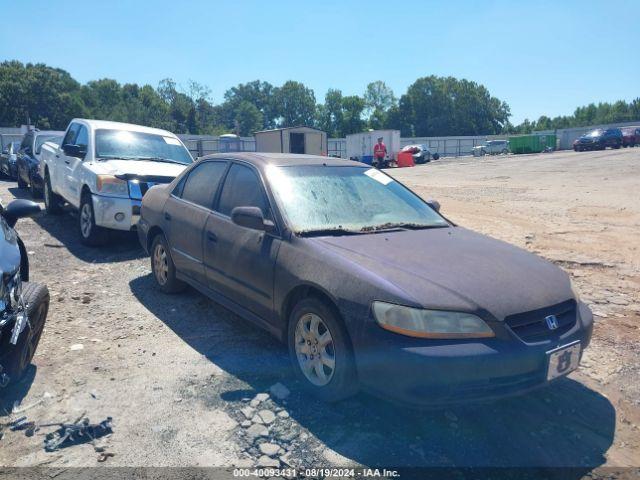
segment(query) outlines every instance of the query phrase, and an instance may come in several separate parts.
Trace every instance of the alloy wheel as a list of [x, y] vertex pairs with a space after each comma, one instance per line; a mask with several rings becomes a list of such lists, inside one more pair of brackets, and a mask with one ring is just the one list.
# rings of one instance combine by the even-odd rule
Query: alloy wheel
[[91, 234], [92, 226], [92, 216], [91, 205], [88, 203], [84, 203], [81, 209], [80, 216], [80, 222], [81, 232], [84, 238], [89, 238]]
[[321, 387], [327, 385], [333, 377], [335, 370], [335, 351], [333, 338], [330, 331], [324, 321], [317, 315], [313, 313], [306, 313], [299, 318], [297, 324], [295, 332], [295, 348], [297, 360], [302, 371], [305, 376], [313, 385]]
[[154, 270], [156, 279], [160, 285], [165, 285], [167, 281], [168, 277], [168, 260], [166, 250], [162, 244], [157, 244], [154, 253], [153, 261], [154, 263]]

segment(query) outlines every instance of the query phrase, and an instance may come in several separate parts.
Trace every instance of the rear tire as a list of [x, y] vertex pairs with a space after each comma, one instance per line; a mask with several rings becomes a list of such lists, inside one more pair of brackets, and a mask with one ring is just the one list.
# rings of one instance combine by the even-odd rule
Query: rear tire
[[14, 383], [20, 380], [27, 368], [31, 363], [43, 331], [48, 311], [50, 298], [48, 289], [45, 285], [37, 283], [29, 283], [25, 282], [23, 285], [23, 295], [26, 305], [26, 312], [29, 323], [19, 337], [16, 345], [7, 344], [10, 351], [4, 358], [3, 363], [4, 371], [9, 377], [10, 383]]
[[151, 267], [155, 282], [158, 288], [165, 293], [172, 294], [183, 291], [186, 287], [185, 283], [177, 279], [175, 265], [173, 262], [168, 244], [163, 234], [158, 234], [153, 238], [152, 246], [150, 251]]
[[433, 160], [438, 160], [440, 157], [441, 156], [437, 153], [434, 153], [432, 156]]
[[107, 230], [97, 225], [96, 226], [92, 198], [90, 193], [85, 192], [82, 196], [80, 204], [79, 215], [79, 232], [82, 243], [88, 246], [100, 246], [106, 243], [107, 235]]
[[290, 316], [288, 326], [288, 341], [289, 353], [295, 374], [308, 392], [326, 402], [336, 402], [354, 395], [359, 388], [354, 358], [348, 334], [341, 320], [331, 307], [316, 297], [308, 297], [297, 303]]
[[51, 186], [50, 178], [48, 173], [45, 173], [44, 186], [44, 199], [46, 212], [49, 214], [56, 215], [62, 213], [62, 205], [63, 201], [61, 197], [53, 192]]
[[31, 195], [33, 199], [38, 199], [42, 197], [42, 191], [35, 186], [32, 176], [30, 174], [29, 179], [29, 190]]
[[25, 182], [23, 180], [21, 176], [19, 170], [17, 173], [17, 184], [18, 188], [22, 189], [26, 189], [28, 186], [29, 185]]

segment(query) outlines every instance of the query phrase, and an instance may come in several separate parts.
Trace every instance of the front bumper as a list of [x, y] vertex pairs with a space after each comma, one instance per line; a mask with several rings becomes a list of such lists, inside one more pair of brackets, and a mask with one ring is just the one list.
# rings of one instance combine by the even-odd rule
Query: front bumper
[[359, 378], [363, 388], [385, 398], [405, 404], [416, 406], [430, 406], [491, 400], [518, 394], [549, 384], [547, 380], [548, 352], [558, 347], [580, 341], [582, 351], [589, 345], [594, 321], [590, 310], [583, 304], [579, 304], [576, 323], [570, 330], [551, 341], [538, 342], [534, 344], [525, 343], [512, 333], [510, 338], [506, 335], [498, 335], [494, 338], [467, 340], [430, 340], [407, 337], [392, 333], [370, 324], [365, 328], [366, 334], [354, 347]]
[[140, 215], [141, 200], [137, 200], [129, 198], [100, 196], [101, 195], [92, 195], [95, 220], [96, 225], [109, 229], [130, 231], [136, 228]]

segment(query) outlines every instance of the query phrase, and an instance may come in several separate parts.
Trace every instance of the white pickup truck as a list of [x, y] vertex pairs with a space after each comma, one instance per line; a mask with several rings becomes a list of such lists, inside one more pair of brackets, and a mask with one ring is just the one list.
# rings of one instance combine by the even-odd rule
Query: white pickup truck
[[79, 211], [79, 233], [83, 243], [94, 246], [103, 244], [106, 240], [107, 229], [122, 230], [133, 230], [137, 224], [142, 197], [151, 186], [170, 182], [194, 161], [191, 155], [182, 142], [172, 133], [162, 130], [124, 123], [81, 119], [75, 119], [70, 122], [60, 145], [48, 142], [43, 145], [40, 166], [40, 173], [44, 181], [44, 194], [46, 210], [49, 214], [59, 214], [65, 202]]

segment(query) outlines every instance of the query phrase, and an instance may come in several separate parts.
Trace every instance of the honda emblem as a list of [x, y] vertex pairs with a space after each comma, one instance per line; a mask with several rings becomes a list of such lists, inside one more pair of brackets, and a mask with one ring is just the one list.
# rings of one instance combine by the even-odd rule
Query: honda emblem
[[557, 317], [554, 315], [550, 315], [544, 318], [549, 329], [550, 330], [554, 330], [558, 328], [558, 324]]

